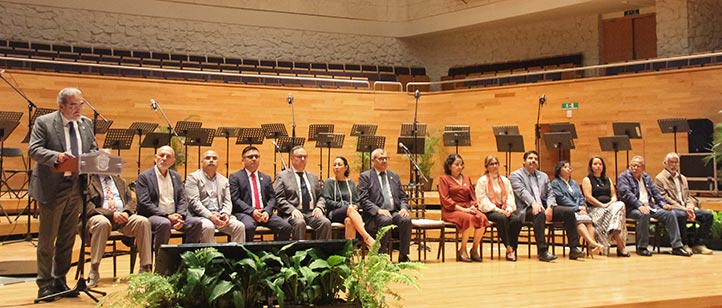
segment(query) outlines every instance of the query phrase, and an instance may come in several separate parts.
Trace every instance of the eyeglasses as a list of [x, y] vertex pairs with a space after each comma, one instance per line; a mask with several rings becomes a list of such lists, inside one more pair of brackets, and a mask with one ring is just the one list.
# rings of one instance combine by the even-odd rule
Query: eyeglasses
[[84, 103], [80, 102], [82, 103], [66, 103], [65, 105], [70, 108], [76, 109], [80, 109], [83, 108], [84, 104]]
[[253, 155], [248, 155], [244, 157], [247, 159], [259, 159], [260, 157], [260, 155], [256, 154], [251, 154]]
[[488, 166], [499, 166], [499, 162], [492, 162], [487, 165]]
[[374, 159], [379, 161], [383, 161], [381, 162], [386, 161], [390, 160], [390, 158], [388, 157], [378, 157]]

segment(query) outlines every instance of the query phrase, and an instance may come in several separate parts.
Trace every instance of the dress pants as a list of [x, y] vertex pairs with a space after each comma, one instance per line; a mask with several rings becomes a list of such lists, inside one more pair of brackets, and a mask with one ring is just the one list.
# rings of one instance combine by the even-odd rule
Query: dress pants
[[315, 235], [315, 239], [320, 240], [324, 240], [331, 239], [332, 228], [330, 220], [326, 216], [322, 215], [319, 217], [314, 217], [312, 213], [305, 213], [302, 218], [294, 218], [291, 216], [288, 217], [288, 222], [291, 227], [294, 240], [306, 240], [306, 227], [307, 225], [314, 229]]
[[648, 249], [649, 241], [649, 228], [650, 218], [653, 217], [663, 223], [664, 223], [670, 237], [671, 246], [674, 248], [678, 248], [683, 246], [681, 239], [677, 218], [673, 212], [662, 209], [658, 209], [655, 211], [650, 211], [650, 214], [645, 215], [635, 208], [628, 211], [628, 217], [636, 220], [636, 226], [635, 230], [636, 236], [636, 244], [638, 251], [641, 249]]
[[704, 245], [704, 240], [709, 239], [711, 235], [710, 230], [715, 216], [709, 211], [697, 209], [694, 210], [695, 216], [695, 221], [699, 223], [699, 227], [696, 233], [692, 232], [688, 232], [686, 225], [687, 225], [687, 215], [685, 210], [674, 209], [673, 211], [677, 219], [681, 239], [683, 244], [691, 246], [700, 245]]
[[66, 177], [59, 183], [58, 192], [55, 200], [43, 203], [38, 201], [40, 212], [40, 219], [38, 233], [37, 260], [38, 272], [36, 282], [40, 289], [48, 287], [55, 280], [65, 281], [66, 275], [71, 265], [72, 251], [75, 242], [82, 205], [78, 175]]
[[[172, 227], [170, 221], [167, 217], [154, 215], [148, 218], [150, 222], [154, 239], [153, 248], [156, 253], [162, 244], [167, 244], [170, 238]], [[202, 224], [199, 218], [195, 217], [186, 217], [181, 231], [185, 232], [183, 242], [186, 243], [200, 243], [202, 232]]]
[[[410, 216], [402, 217], [398, 211], [392, 211], [392, 217], [390, 217], [379, 215], [374, 216], [367, 219], [367, 223], [366, 230], [375, 238], [378, 230], [388, 225], [393, 224], [397, 226], [399, 237], [399, 262], [408, 261], [409, 257], [410, 244], [412, 224]], [[383, 239], [381, 239], [381, 245], [380, 252], [389, 252], [388, 239], [392, 232], [387, 232]]]
[[233, 215], [244, 224], [245, 228], [246, 242], [252, 242], [254, 239], [257, 226], [262, 226], [270, 228], [274, 233], [274, 239], [277, 241], [286, 241], [290, 240], [291, 226], [287, 220], [275, 215], [270, 216], [268, 222], [257, 222], [252, 216], [242, 213], [237, 213]]
[[[151, 243], [152, 239], [151, 225], [147, 218], [134, 214], [129, 217], [126, 223], [118, 227], [118, 231], [129, 237], [133, 237], [139, 250], [140, 260], [140, 266], [152, 265]], [[91, 235], [91, 264], [99, 264], [103, 257], [105, 250], [107, 240], [113, 228], [113, 224], [104, 215], [94, 215], [88, 219], [88, 228]]]
[[501, 240], [505, 246], [512, 246], [515, 250], [518, 245], [518, 238], [522, 225], [523, 218], [515, 211], [508, 218], [503, 214], [496, 212], [489, 212], [485, 214], [490, 221], [494, 222], [498, 233]]
[[[555, 206], [553, 209], [552, 221], [557, 222], [563, 222], [567, 237], [570, 249], [576, 249], [579, 244], [579, 235], [577, 230], [575, 213], [573, 207]], [[530, 205], [526, 210], [526, 215], [525, 219], [531, 220], [533, 225], [535, 240], [536, 241], [538, 254], [548, 250], [548, 245], [545, 236], [546, 216], [544, 211], [541, 211], [535, 215], [533, 213], [533, 209]]]
[[[227, 234], [231, 236], [231, 242], [245, 242], [246, 238], [245, 231], [245, 226], [236, 217], [231, 215], [229, 218], [229, 223], [225, 226], [217, 229], [221, 232]], [[201, 220], [202, 230], [201, 243], [216, 243], [215, 236], [216, 225], [209, 219], [202, 217], [197, 218]]]

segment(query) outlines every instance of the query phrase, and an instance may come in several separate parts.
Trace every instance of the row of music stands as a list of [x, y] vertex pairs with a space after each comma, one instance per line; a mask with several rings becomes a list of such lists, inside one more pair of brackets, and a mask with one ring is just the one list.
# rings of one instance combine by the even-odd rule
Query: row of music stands
[[[5, 180], [5, 171], [3, 163], [5, 152], [4, 143], [7, 139], [18, 126], [23, 113], [21, 112], [14, 112], [0, 111], [0, 190], [4, 185], [8, 190], [8, 192], [13, 192], [13, 190]], [[12, 223], [9, 215], [0, 202], [0, 209], [2, 213], [7, 219], [8, 223]]]

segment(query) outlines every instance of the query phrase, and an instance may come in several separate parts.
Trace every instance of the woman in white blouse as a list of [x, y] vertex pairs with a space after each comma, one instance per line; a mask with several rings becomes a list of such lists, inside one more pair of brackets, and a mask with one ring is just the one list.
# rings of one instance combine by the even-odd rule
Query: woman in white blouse
[[516, 261], [516, 249], [518, 245], [518, 236], [521, 229], [522, 221], [523, 217], [517, 214], [513, 190], [509, 181], [506, 177], [499, 174], [499, 161], [497, 157], [493, 155], [488, 155], [484, 160], [486, 171], [484, 175], [477, 181], [475, 190], [480, 209], [487, 217], [491, 221], [495, 223], [500, 237], [506, 248], [506, 260], [511, 261]]

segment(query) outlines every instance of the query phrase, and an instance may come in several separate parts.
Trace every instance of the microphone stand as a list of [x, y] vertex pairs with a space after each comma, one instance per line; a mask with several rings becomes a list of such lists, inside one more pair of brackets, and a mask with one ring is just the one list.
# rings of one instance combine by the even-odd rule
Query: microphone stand
[[[293, 97], [290, 93], [288, 97], [288, 102], [291, 106], [292, 116], [292, 148], [296, 146], [295, 144], [296, 138], [296, 126], [295, 113], [293, 101]], [[292, 150], [290, 150], [288, 155], [289, 157], [289, 162], [291, 159]], [[286, 168], [284, 165], [284, 169]], [[321, 176], [320, 174], [319, 177]]]
[[540, 148], [541, 131], [540, 122], [541, 108], [542, 108], [545, 102], [545, 95], [542, 95], [539, 99], [537, 118], [535, 126], [535, 149], [537, 153], [537, 155], [540, 161], [540, 154], [539, 156]]
[[96, 144], [97, 142], [97, 127], [98, 129], [97, 122], [99, 117], [106, 122], [109, 122], [109, 120], [99, 113], [95, 107], [86, 99], [84, 99], [85, 104], [93, 111], [93, 127], [94, 137], [96, 140]]
[[[279, 157], [281, 161], [282, 165], [282, 171], [286, 169], [287, 169], [287, 165], [286, 165], [284, 160], [283, 159], [281, 154], [282, 154], [280, 149], [275, 141], [273, 141], [274, 149], [274, 153], [279, 153]], [[275, 170], [275, 167], [274, 168]]]
[[156, 102], [158, 109], [161, 113], [162, 117], [166, 123], [167, 125], [169, 137], [169, 146], [171, 142], [172, 141], [170, 141], [173, 136], [179, 137], [177, 133], [174, 129], [172, 125], [160, 104]]
[[[25, 94], [19, 87], [17, 87], [8, 81], [3, 74], [4, 71], [0, 73], [0, 78], [7, 84], [19, 95], [26, 100], [28, 108], [28, 135], [30, 135], [32, 131], [33, 123], [32, 115], [33, 113], [33, 109], [37, 107]], [[2, 245], [25, 241], [30, 242], [34, 247], [38, 247], [33, 241], [33, 236], [31, 232], [31, 205], [33, 201], [29, 194], [27, 196], [27, 204], [24, 210], [27, 214], [27, 231], [25, 235], [22, 240], [13, 241], [7, 242], [3, 242]], [[32, 166], [32, 158], [28, 154], [26, 169], [27, 167], [27, 176], [28, 182], [31, 177], [32, 173], [31, 164]], [[22, 212], [16, 217], [20, 217]]]
[[429, 182], [429, 179], [421, 172], [420, 168], [417, 163], [413, 156], [408, 149], [404, 146], [402, 146], [402, 150], [404, 151], [406, 156], [409, 160], [411, 163], [414, 170], [417, 174], [418, 175], [420, 175], [422, 180], [423, 180], [423, 184]]

